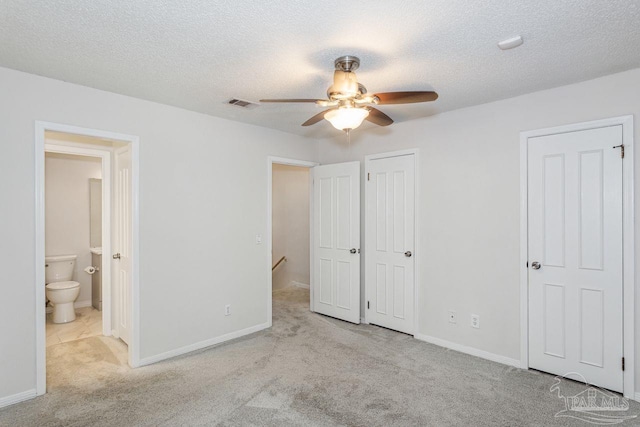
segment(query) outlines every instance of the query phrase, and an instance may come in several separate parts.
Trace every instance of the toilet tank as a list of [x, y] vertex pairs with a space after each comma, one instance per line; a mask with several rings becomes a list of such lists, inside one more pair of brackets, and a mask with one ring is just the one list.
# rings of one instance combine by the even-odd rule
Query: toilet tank
[[60, 255], [58, 256], [49, 256], [45, 257], [45, 284], [54, 283], [54, 282], [71, 281], [73, 274], [77, 255]]

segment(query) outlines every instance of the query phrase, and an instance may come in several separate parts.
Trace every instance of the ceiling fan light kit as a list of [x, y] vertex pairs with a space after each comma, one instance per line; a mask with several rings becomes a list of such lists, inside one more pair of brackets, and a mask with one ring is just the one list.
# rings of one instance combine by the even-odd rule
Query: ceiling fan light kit
[[365, 118], [369, 115], [369, 111], [363, 108], [341, 108], [328, 111], [323, 117], [332, 124], [336, 129], [345, 131], [346, 129], [351, 130], [355, 129], [361, 125]]
[[320, 106], [329, 108], [305, 121], [301, 126], [310, 126], [324, 119], [330, 122], [336, 129], [343, 130], [348, 132], [360, 126], [365, 119], [379, 126], [387, 126], [393, 123], [392, 119], [384, 113], [370, 105], [402, 104], [433, 101], [438, 98], [437, 92], [429, 91], [411, 91], [368, 94], [365, 86], [358, 82], [355, 70], [359, 68], [360, 62], [359, 58], [349, 55], [337, 58], [334, 62], [334, 70], [333, 83], [327, 91], [327, 99], [262, 99], [261, 102], [301, 102], [314, 103]]

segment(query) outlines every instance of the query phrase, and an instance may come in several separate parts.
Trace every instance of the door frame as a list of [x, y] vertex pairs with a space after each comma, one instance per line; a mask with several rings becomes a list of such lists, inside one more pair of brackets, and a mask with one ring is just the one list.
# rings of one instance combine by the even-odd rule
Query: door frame
[[634, 190], [634, 158], [633, 115], [623, 116], [528, 131], [520, 132], [520, 294], [520, 327], [521, 331], [520, 360], [520, 368], [529, 369], [529, 359], [528, 355], [529, 341], [528, 329], [529, 325], [528, 272], [528, 145], [530, 138], [622, 125], [622, 137], [627, 161], [623, 163], [623, 282], [623, 356], [626, 362], [623, 374], [623, 394], [626, 398], [635, 399], [635, 269]]
[[[55, 142], [46, 142], [44, 147], [45, 153], [55, 153], [66, 154], [97, 158], [101, 158], [102, 180], [102, 214], [101, 229], [103, 254], [110, 254], [112, 242], [111, 225], [111, 191], [112, 187], [111, 182], [111, 150], [107, 149], [93, 148], [77, 145], [68, 145], [56, 140]], [[103, 256], [101, 265], [102, 279], [102, 335], [107, 336], [112, 335], [112, 323], [111, 308], [112, 298], [111, 265], [110, 260], [107, 256]]]
[[[419, 315], [418, 305], [419, 297], [419, 286], [418, 286], [420, 275], [419, 271], [421, 252], [418, 247], [420, 231], [419, 210], [420, 190], [419, 149], [415, 148], [369, 155], [365, 156], [364, 175], [362, 181], [365, 188], [364, 211], [364, 220], [362, 224], [363, 230], [366, 230], [367, 222], [371, 220], [368, 215], [367, 206], [367, 202], [372, 195], [367, 182], [366, 175], [370, 168], [371, 161], [375, 160], [402, 156], [409, 155], [413, 155], [414, 163], [414, 245], [412, 257], [414, 258], [414, 311], [413, 328], [412, 337], [418, 335]], [[364, 289], [364, 307], [368, 299], [367, 272], [366, 266], [373, 261], [372, 260], [367, 250], [366, 233], [362, 233], [365, 240], [365, 244], [360, 246], [364, 248], [364, 275], [362, 273]], [[368, 311], [365, 307], [364, 323], [369, 324], [368, 315]]]
[[[60, 132], [119, 141], [131, 144], [132, 154], [132, 256], [133, 260], [132, 273], [131, 320], [132, 320], [131, 341], [128, 347], [128, 362], [131, 367], [138, 367], [140, 362], [139, 310], [140, 306], [139, 271], [139, 137], [96, 129], [92, 129], [69, 125], [40, 121], [35, 121], [34, 161], [35, 165], [35, 249], [34, 258], [35, 280], [34, 284], [35, 298], [35, 320], [36, 342], [35, 350], [36, 370], [36, 395], [46, 394], [46, 315], [44, 307], [45, 299], [45, 203], [44, 198], [45, 176], [44, 172], [45, 148], [45, 131]], [[103, 214], [103, 227], [105, 217]]]
[[273, 223], [272, 206], [273, 165], [276, 164], [301, 167], [305, 167], [309, 169], [309, 193], [310, 203], [309, 207], [310, 225], [309, 234], [310, 232], [310, 284], [310, 310], [313, 311], [313, 274], [314, 270], [313, 263], [314, 248], [313, 241], [313, 181], [311, 171], [313, 167], [320, 165], [318, 162], [285, 158], [272, 156], [267, 156], [267, 206], [266, 243], [267, 249], [266, 253], [267, 287], [267, 319], [268, 327], [272, 327], [272, 245]]

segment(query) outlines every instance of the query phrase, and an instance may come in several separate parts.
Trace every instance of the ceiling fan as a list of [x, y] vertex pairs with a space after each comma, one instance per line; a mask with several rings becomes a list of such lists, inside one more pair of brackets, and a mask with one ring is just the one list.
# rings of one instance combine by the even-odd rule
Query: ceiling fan
[[337, 58], [334, 63], [335, 67], [332, 86], [327, 89], [327, 99], [263, 99], [259, 102], [288, 103], [312, 103], [329, 108], [315, 115], [303, 123], [302, 126], [309, 126], [317, 123], [323, 119], [327, 120], [336, 128], [347, 132], [360, 126], [364, 119], [380, 126], [387, 126], [393, 123], [392, 119], [386, 114], [371, 105], [403, 104], [435, 101], [438, 97], [438, 93], [431, 91], [409, 91], [368, 94], [365, 86], [358, 82], [355, 72], [359, 67], [360, 61], [358, 57], [348, 55]]

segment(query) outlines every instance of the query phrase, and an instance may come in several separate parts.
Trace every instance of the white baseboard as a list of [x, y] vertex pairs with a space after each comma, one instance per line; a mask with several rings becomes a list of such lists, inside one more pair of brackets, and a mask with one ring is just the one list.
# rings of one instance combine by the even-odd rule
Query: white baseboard
[[295, 281], [291, 281], [290, 284], [290, 286], [298, 287], [299, 288], [310, 289], [310, 285]]
[[92, 306], [92, 301], [90, 300], [86, 300], [88, 301], [78, 301], [74, 302], [74, 308], [81, 308], [88, 307]]
[[270, 326], [269, 322], [257, 325], [248, 328], [233, 332], [217, 337], [165, 352], [157, 355], [148, 357], [140, 360], [139, 366], [149, 365], [154, 363], [198, 350], [208, 347], [223, 343], [227, 341], [247, 335], [269, 328]]
[[640, 402], [640, 392], [636, 392], [634, 397], [633, 400], [636, 400], [634, 401]]
[[24, 392], [1, 398], [0, 399], [0, 408], [8, 406], [27, 400], [31, 399], [36, 397], [37, 395], [36, 389], [31, 389], [33, 390], [28, 390]]
[[520, 368], [522, 363], [518, 360], [495, 354], [460, 344], [448, 341], [442, 339], [421, 334], [415, 334], [414, 337], [419, 340], [423, 341], [443, 347], [463, 353], [506, 365]]

